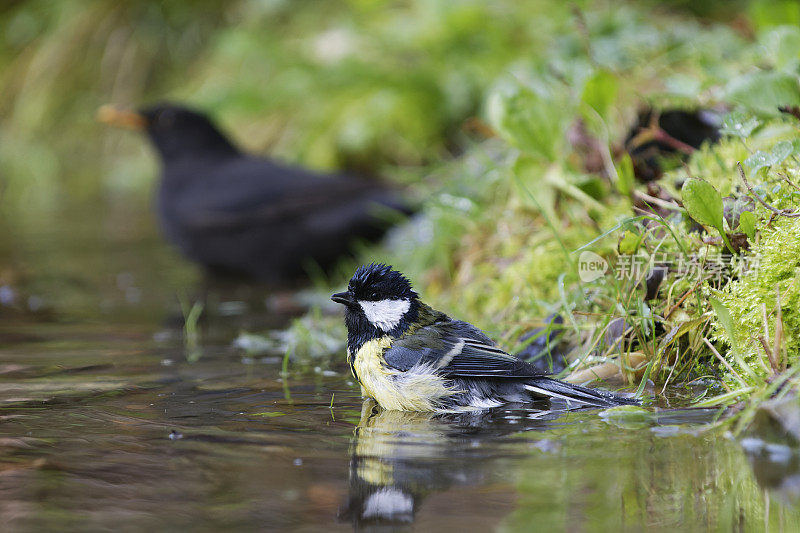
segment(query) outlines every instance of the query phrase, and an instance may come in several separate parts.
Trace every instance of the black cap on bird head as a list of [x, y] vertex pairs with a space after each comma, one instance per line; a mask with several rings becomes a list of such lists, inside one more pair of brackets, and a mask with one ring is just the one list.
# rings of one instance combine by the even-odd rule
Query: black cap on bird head
[[144, 128], [165, 162], [185, 156], [190, 157], [200, 157], [213, 154], [224, 155], [234, 155], [240, 153], [217, 128], [207, 116], [199, 112], [180, 105], [169, 103], [161, 103], [141, 109], [137, 112], [144, 120]]
[[347, 291], [333, 295], [332, 300], [345, 305], [355, 305], [359, 302], [390, 300], [413, 300], [418, 298], [417, 294], [412, 288], [410, 281], [401, 273], [395, 270], [389, 265], [377, 263], [359, 266], [349, 282]]
[[351, 347], [377, 335], [402, 333], [416, 318], [419, 307], [418, 295], [412, 288], [410, 281], [401, 273], [395, 270], [391, 266], [379, 263], [372, 263], [358, 268], [349, 283], [347, 291], [332, 295], [331, 299], [346, 306], [346, 321], [349, 337], [348, 343]]

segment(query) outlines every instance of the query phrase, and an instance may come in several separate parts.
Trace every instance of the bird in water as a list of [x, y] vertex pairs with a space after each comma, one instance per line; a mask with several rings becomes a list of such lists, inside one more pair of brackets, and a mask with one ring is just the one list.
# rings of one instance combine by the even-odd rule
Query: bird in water
[[167, 103], [132, 112], [105, 106], [98, 111], [99, 121], [146, 132], [160, 157], [163, 169], [157, 195], [160, 224], [167, 239], [192, 260], [205, 266], [212, 273], [250, 277], [277, 284], [286, 284], [306, 277], [306, 268], [315, 265], [325, 270], [349, 251], [354, 241], [379, 239], [399, 213], [408, 214], [409, 209], [396, 190], [378, 182], [345, 175], [324, 175], [243, 153], [203, 114], [181, 106]]
[[332, 295], [332, 300], [345, 306], [345, 322], [348, 330], [347, 351], [350, 369], [362, 388], [363, 395], [373, 399], [384, 409], [407, 411], [437, 411], [442, 412], [492, 408], [511, 402], [528, 402], [546, 398], [563, 400], [570, 404], [600, 407], [640, 404], [637, 400], [606, 392], [574, 385], [551, 378], [531, 364], [503, 351], [483, 332], [469, 323], [453, 319], [423, 303], [405, 276], [388, 265], [373, 263], [358, 268], [349, 283], [347, 291]]

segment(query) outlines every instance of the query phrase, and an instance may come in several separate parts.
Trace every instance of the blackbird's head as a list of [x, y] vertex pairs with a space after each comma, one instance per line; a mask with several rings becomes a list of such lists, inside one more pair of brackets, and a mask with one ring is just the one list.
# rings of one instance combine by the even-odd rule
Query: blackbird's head
[[216, 154], [223, 155], [237, 154], [238, 150], [229, 141], [216, 127], [207, 116], [199, 112], [177, 104], [161, 103], [135, 111], [127, 111], [104, 105], [98, 112], [98, 119], [109, 124], [130, 129], [145, 130], [165, 163], [185, 157], [194, 158]]
[[350, 334], [357, 330], [365, 330], [379, 333], [402, 332], [412, 323], [419, 306], [419, 299], [406, 276], [387, 265], [378, 263], [372, 263], [358, 268], [349, 283], [347, 291], [332, 295], [331, 299], [346, 306], [346, 321]]
[[185, 107], [168, 103], [164, 103], [142, 109], [138, 112], [145, 119], [145, 128], [153, 143], [166, 161], [172, 158], [178, 158], [182, 156], [197, 157], [210, 154], [224, 154], [237, 153], [237, 151], [206, 115]]

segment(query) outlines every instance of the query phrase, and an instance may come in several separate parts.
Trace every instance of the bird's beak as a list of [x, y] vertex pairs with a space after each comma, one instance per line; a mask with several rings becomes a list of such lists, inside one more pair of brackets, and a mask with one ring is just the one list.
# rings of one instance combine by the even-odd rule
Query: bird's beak
[[351, 293], [346, 291], [346, 292], [337, 293], [332, 295], [330, 299], [333, 301], [347, 306], [356, 304], [356, 301]]
[[142, 130], [146, 128], [147, 124], [147, 119], [140, 114], [133, 111], [120, 109], [110, 105], [103, 105], [98, 110], [96, 114], [96, 120], [102, 123], [122, 128], [136, 130]]

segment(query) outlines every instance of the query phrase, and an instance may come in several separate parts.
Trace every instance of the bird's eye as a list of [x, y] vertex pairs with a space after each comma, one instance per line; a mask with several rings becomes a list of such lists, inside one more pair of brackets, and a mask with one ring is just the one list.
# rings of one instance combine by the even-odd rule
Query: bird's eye
[[156, 117], [156, 121], [158, 125], [164, 127], [168, 127], [172, 125], [175, 121], [175, 113], [168, 109], [159, 112]]
[[370, 299], [373, 300], [378, 300], [379, 298], [379, 296], [377, 292], [376, 291], [372, 291], [370, 295]]

